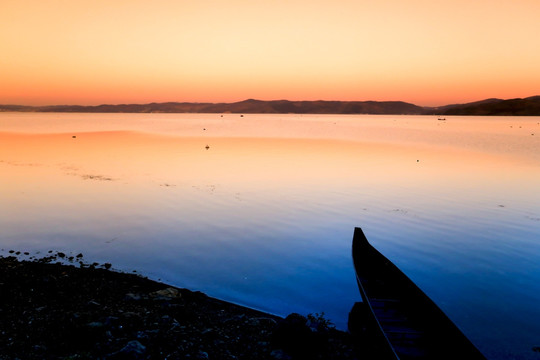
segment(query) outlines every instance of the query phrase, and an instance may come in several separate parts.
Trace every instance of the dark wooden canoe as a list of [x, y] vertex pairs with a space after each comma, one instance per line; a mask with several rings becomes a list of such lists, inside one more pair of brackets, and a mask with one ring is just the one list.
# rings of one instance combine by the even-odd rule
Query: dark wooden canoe
[[387, 346], [384, 357], [398, 359], [486, 359], [479, 351], [433, 301], [390, 261], [371, 245], [360, 228], [355, 228], [352, 248], [353, 258], [359, 288], [364, 305], [368, 307], [370, 320], [375, 328], [370, 331], [380, 331], [380, 337]]

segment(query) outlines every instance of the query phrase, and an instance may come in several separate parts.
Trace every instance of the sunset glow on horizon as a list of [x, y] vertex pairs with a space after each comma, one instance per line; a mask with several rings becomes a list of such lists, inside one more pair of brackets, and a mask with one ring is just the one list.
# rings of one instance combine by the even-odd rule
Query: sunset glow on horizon
[[540, 21], [540, 2], [536, 0], [493, 0], [488, 2], [421, 0], [353, 1], [277, 1], [271, 2], [239, 0], [194, 2], [166, 0], [148, 1], [100, 0], [89, 2], [77, 0], [25, 1], [3, 0], [0, 13], [0, 104], [42, 105], [71, 104], [85, 105], [162, 102], [232, 102], [252, 98], [264, 100], [347, 100], [404, 101], [425, 106], [433, 106], [474, 101], [492, 97], [503, 98], [527, 97], [540, 94]]

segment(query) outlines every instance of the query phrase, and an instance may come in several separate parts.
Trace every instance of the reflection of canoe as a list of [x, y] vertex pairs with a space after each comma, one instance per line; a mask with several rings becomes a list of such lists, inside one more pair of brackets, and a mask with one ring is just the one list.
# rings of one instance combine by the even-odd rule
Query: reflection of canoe
[[388, 347], [388, 358], [399, 359], [484, 359], [483, 355], [475, 347], [429, 297], [422, 292], [413, 282], [390, 261], [370, 245], [361, 229], [356, 227], [354, 234], [352, 251], [359, 289], [364, 303], [367, 307], [376, 331], [381, 333], [381, 337]]

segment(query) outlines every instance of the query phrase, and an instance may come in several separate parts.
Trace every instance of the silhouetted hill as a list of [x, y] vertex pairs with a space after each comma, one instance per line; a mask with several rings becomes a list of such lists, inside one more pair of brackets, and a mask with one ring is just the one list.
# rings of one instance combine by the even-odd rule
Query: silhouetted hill
[[428, 109], [426, 110], [426, 114], [453, 115], [468, 115], [491, 116], [506, 116], [510, 115], [517, 116], [540, 116], [540, 96], [534, 96], [523, 99], [519, 98], [505, 100], [493, 98], [475, 102], [463, 104], [457, 104]]
[[106, 105], [90, 106], [70, 105], [40, 106], [36, 107], [12, 105], [0, 105], [0, 111], [54, 112], [74, 112], [107, 113], [125, 112], [130, 113], [199, 113], [291, 113], [314, 114], [421, 114], [424, 110], [423, 108], [412, 104], [396, 101], [386, 102], [366, 101], [362, 102], [358, 101], [291, 101], [285, 100], [265, 101], [249, 99], [244, 101], [229, 103], [178, 103], [174, 102], [162, 103]]
[[129, 104], [88, 106], [72, 105], [38, 106], [38, 107], [15, 105], [0, 105], [0, 111], [49, 112], [119, 113], [269, 113], [322, 114], [402, 114], [415, 115], [419, 114], [456, 115], [533, 115], [540, 116], [540, 96], [534, 96], [523, 99], [512, 99], [506, 100], [493, 98], [464, 104], [454, 104], [437, 107], [422, 107], [409, 103], [398, 101], [295, 101], [281, 100], [265, 101], [252, 99], [231, 103], [199, 103], [175, 102], [140, 104]]
[[454, 108], [458, 108], [468, 106], [472, 106], [486, 104], [502, 101], [502, 99], [492, 98], [491, 98], [483, 100], [469, 103], [461, 104], [452, 104], [431, 108], [426, 108], [426, 112], [433, 112], [434, 114], [438, 113], [442, 113], [449, 110]]

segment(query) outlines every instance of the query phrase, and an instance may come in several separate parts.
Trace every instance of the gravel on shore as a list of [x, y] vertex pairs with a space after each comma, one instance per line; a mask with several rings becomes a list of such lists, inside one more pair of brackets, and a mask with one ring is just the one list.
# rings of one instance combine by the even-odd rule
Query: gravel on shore
[[81, 261], [79, 266], [55, 262], [55, 256], [32, 261], [21, 260], [14, 256], [0, 257], [0, 359], [197, 359], [368, 359], [364, 348], [360, 357], [360, 341], [347, 332], [336, 330], [324, 317], [317, 314], [305, 316], [291, 313], [286, 319], [209, 297], [202, 293], [177, 288], [136, 275], [108, 270], [110, 263], [104, 266], [86, 265]]

